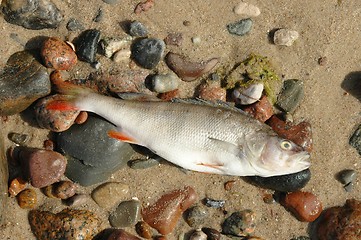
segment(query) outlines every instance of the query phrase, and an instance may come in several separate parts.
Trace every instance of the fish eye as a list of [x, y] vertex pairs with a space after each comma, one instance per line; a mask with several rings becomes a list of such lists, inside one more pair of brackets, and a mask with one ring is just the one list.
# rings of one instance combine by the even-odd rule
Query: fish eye
[[292, 145], [290, 141], [288, 140], [282, 140], [280, 144], [280, 147], [284, 150], [290, 150], [292, 149]]

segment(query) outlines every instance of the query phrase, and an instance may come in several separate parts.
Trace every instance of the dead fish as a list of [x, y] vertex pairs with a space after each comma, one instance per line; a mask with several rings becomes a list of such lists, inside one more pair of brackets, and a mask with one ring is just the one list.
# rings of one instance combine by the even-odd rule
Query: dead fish
[[242, 111], [228, 107], [186, 103], [181, 101], [177, 102], [145, 101], [124, 100], [98, 94], [88, 89], [65, 82], [54, 82], [59, 92], [65, 95], [67, 100], [58, 100], [48, 104], [47, 109], [66, 110], [78, 110], [92, 112], [106, 119], [117, 126], [117, 131], [108, 132], [109, 136], [126, 142], [143, 146], [172, 163], [186, 169], [201, 172], [240, 176], [251, 176], [255, 175], [265, 177], [295, 173], [306, 169], [310, 166], [309, 155], [303, 148], [286, 139], [281, 138], [267, 125], [258, 121]]

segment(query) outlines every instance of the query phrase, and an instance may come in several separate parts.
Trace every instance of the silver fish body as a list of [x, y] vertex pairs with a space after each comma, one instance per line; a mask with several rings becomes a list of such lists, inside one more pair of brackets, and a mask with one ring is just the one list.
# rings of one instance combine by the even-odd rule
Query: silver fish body
[[90, 93], [74, 102], [79, 109], [96, 113], [116, 125], [121, 133], [129, 137], [134, 143], [147, 147], [158, 155], [171, 162], [186, 169], [202, 172], [241, 176], [248, 176], [255, 175], [264, 177], [294, 173], [309, 168], [309, 154], [300, 147], [289, 141], [278, 137], [276, 133], [267, 125], [262, 123], [242, 112], [226, 108], [192, 104], [154, 101], [144, 102], [124, 100], [100, 95], [96, 93]]

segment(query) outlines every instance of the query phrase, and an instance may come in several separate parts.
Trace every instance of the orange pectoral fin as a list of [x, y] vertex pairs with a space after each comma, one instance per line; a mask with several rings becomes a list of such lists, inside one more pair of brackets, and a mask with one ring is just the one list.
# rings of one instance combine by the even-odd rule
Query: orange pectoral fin
[[46, 109], [51, 110], [67, 111], [72, 110], [80, 110], [70, 102], [69, 102], [65, 100], [55, 100], [51, 102], [50, 102], [46, 105]]
[[128, 136], [129, 135], [124, 134], [124, 133], [113, 130], [109, 130], [108, 132], [108, 136], [115, 139], [125, 142], [133, 144], [138, 144], [133, 138]]

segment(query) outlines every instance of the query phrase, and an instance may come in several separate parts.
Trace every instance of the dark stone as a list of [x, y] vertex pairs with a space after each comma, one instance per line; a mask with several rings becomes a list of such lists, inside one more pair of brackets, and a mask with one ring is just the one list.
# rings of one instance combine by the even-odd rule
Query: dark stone
[[129, 201], [125, 201], [120, 203], [114, 212], [111, 213], [109, 217], [109, 221], [112, 226], [117, 228], [134, 226], [136, 224], [140, 217], [141, 205], [139, 201], [135, 200], [131, 200]]
[[276, 104], [276, 106], [286, 112], [292, 112], [297, 108], [304, 96], [304, 91], [303, 82], [299, 80], [293, 79], [288, 80], [284, 81], [282, 90], [281, 91], [278, 97]]
[[360, 155], [361, 155], [361, 125], [359, 125], [357, 129], [355, 131], [351, 137], [349, 141], [349, 144], [357, 150]]
[[63, 18], [61, 12], [51, 0], [21, 0], [17, 1], [9, 0], [4, 0], [1, 4], [2, 11], [4, 15], [5, 20], [10, 23], [22, 26], [25, 28], [36, 30], [47, 28], [57, 28], [62, 20]]
[[264, 188], [271, 189], [276, 191], [285, 192], [292, 192], [300, 189], [304, 187], [309, 181], [311, 177], [311, 173], [309, 169], [307, 169], [296, 173], [285, 175], [269, 177], [252, 176], [245, 178], [251, 183], [257, 185]]
[[21, 112], [31, 105], [36, 100], [49, 94], [51, 90], [50, 80], [46, 68], [39, 63], [32, 55], [25, 51], [21, 51], [10, 56], [4, 69], [0, 74], [0, 84], [1, 88], [0, 97], [0, 115], [12, 115]]
[[[5, 148], [3, 134], [0, 134], [0, 225], [4, 222], [4, 218], [6, 210], [7, 203], [8, 197], [7, 192], [8, 194], [8, 171], [7, 160], [5, 152]], [[2, 125], [0, 121], [0, 129], [4, 129]]]
[[225, 220], [222, 225], [222, 233], [227, 235], [240, 236], [246, 236], [254, 232], [255, 228], [255, 214], [253, 211], [246, 209], [248, 210], [238, 211], [233, 213], [227, 218]]
[[82, 31], [86, 28], [83, 25], [83, 23], [76, 19], [72, 18], [70, 19], [69, 20], [67, 24], [66, 27], [69, 31]]
[[147, 69], [151, 69], [155, 68], [158, 64], [163, 54], [165, 48], [165, 44], [163, 40], [156, 39], [152, 38], [146, 38], [136, 41], [132, 46], [132, 58], [142, 67]]
[[129, 34], [134, 37], [146, 37], [148, 35], [148, 31], [146, 27], [140, 22], [136, 21], [134, 21], [130, 23], [129, 28]]
[[90, 29], [81, 33], [76, 42], [76, 52], [79, 59], [86, 62], [91, 63], [95, 62], [95, 58], [97, 51], [98, 42], [100, 38], [100, 31], [96, 29]]
[[247, 19], [243, 19], [233, 23], [228, 24], [227, 27], [229, 33], [240, 36], [246, 35], [247, 33], [251, 31], [253, 23], [252, 19], [248, 18]]
[[129, 144], [128, 144], [109, 137], [106, 133], [111, 129], [115, 129], [114, 125], [102, 119], [90, 116], [84, 124], [78, 125], [73, 125], [69, 130], [57, 134], [57, 148], [66, 155], [68, 159], [68, 163], [65, 175], [72, 180], [79, 183], [80, 185], [87, 186], [107, 180], [111, 174], [125, 166], [130, 157], [135, 152]]

